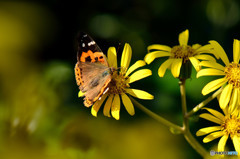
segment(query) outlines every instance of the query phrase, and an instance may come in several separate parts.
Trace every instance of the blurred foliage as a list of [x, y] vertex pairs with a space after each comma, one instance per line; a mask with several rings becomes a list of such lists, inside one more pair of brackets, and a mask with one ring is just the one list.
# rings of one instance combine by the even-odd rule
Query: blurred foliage
[[[92, 117], [89, 110], [82, 105], [82, 99], [77, 98], [78, 89], [75, 82], [73, 70], [76, 60], [76, 43], [75, 38], [78, 31], [84, 31], [90, 34], [96, 41], [105, 53], [108, 47], [113, 46], [121, 48], [126, 41], [133, 47], [133, 62], [144, 58], [147, 46], [154, 43], [163, 44], [173, 46], [178, 44], [177, 37], [180, 32], [186, 29], [190, 29], [190, 44], [198, 43], [204, 44], [213, 39], [219, 41], [231, 58], [233, 37], [240, 39], [238, 35], [239, 21], [239, 2], [235, 0], [205, 0], [201, 1], [155, 0], [146, 1], [142, 0], [126, 0], [114, 1], [106, 0], [72, 1], [38, 0], [33, 2], [21, 1], [0, 1], [0, 144], [0, 159], [26, 159], [30, 158], [39, 159], [71, 159], [144, 158], [199, 158], [195, 151], [190, 147], [182, 137], [170, 134], [168, 130], [146, 116], [137, 109], [135, 117], [130, 117], [122, 107], [121, 120], [117, 121], [103, 116], [101, 110], [97, 118]], [[178, 80], [173, 78], [168, 71], [164, 78], [158, 78], [157, 70], [163, 59], [158, 59], [153, 64], [145, 66], [153, 70], [153, 76], [136, 83], [133, 87], [148, 91], [156, 97], [154, 101], [140, 101], [150, 109], [177, 123], [181, 123], [181, 111], [179, 107], [180, 99], [179, 95]], [[201, 94], [201, 89], [212, 78], [195, 78], [196, 72], [193, 72], [191, 79], [187, 81], [187, 97], [189, 109], [205, 98]], [[191, 125], [193, 126], [192, 132], [195, 133], [197, 129], [207, 124], [203, 120], [199, 122], [197, 117], [193, 117]], [[215, 107], [213, 102], [210, 107]]]

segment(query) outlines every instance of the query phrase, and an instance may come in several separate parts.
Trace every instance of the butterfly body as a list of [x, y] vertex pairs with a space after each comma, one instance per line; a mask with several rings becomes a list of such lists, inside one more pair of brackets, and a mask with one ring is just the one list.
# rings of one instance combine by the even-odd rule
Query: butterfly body
[[81, 92], [85, 93], [84, 104], [86, 107], [90, 107], [95, 102], [105, 93], [108, 91], [108, 87], [110, 82], [111, 82], [112, 75], [114, 68], [110, 67], [109, 66], [106, 57], [96, 43], [89, 35], [83, 33], [79, 35], [78, 40], [78, 46], [77, 61], [78, 61], [75, 66], [75, 74], [77, 85], [78, 85]]

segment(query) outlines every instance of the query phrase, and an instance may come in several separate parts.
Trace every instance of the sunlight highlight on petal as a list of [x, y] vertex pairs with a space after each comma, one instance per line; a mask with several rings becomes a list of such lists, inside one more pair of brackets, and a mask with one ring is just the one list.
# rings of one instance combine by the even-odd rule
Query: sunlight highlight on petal
[[221, 131], [217, 131], [219, 132], [215, 132], [210, 134], [203, 139], [203, 142], [206, 143], [210, 142], [211, 141], [224, 135], [225, 134]]
[[213, 109], [209, 108], [202, 108], [205, 109], [213, 115], [222, 121], [224, 120], [224, 115], [221, 113]]
[[201, 77], [202, 76], [218, 76], [225, 75], [224, 71], [211, 68], [208, 68], [200, 70], [197, 74], [197, 78]]
[[[196, 50], [196, 52], [200, 54], [203, 53], [209, 53], [213, 54], [213, 48], [211, 44], [206, 44], [208, 45], [205, 45]], [[219, 57], [219, 56], [218, 55], [218, 57]]]
[[209, 127], [203, 128], [197, 131], [196, 136], [201, 136], [211, 133], [215, 131], [217, 131], [221, 130], [222, 127], [220, 126], [213, 126]]
[[161, 65], [158, 70], [158, 73], [159, 77], [163, 77], [165, 73], [167, 68], [169, 68], [172, 63], [172, 62], [175, 60], [170, 58], [168, 59], [163, 63]]
[[209, 61], [216, 62], [216, 59], [213, 57], [209, 55], [199, 54], [201, 55], [196, 55], [195, 58], [202, 60], [204, 60]]
[[238, 152], [238, 156], [240, 156], [240, 137], [236, 135], [235, 134], [232, 138], [232, 139], [234, 146], [235, 150]]
[[145, 57], [144, 59], [147, 64], [149, 64], [156, 58], [168, 56], [169, 56], [173, 55], [169, 52], [159, 51], [153, 51], [155, 52], [148, 53]]
[[220, 152], [224, 151], [225, 146], [228, 138], [228, 135], [223, 135], [219, 141], [218, 146], [218, 151]]
[[240, 41], [236, 39], [234, 39], [233, 48], [233, 55], [234, 61], [235, 63], [239, 63], [240, 52], [240, 48], [239, 44], [240, 46]]
[[201, 62], [194, 57], [189, 57], [189, 59], [191, 62], [193, 66], [197, 72], [200, 70], [200, 66], [199, 63]]
[[123, 50], [121, 61], [121, 67], [125, 70], [127, 70], [129, 66], [131, 59], [132, 55], [132, 51], [131, 46], [127, 43], [126, 43]]
[[151, 75], [152, 75], [152, 71], [148, 69], [141, 69], [143, 70], [139, 70], [135, 72], [127, 79], [127, 83], [132, 83], [138, 80], [142, 79]]
[[91, 109], [91, 114], [96, 117], [97, 117], [97, 114], [102, 104], [105, 100], [107, 98], [107, 94], [104, 94], [101, 98], [101, 100], [97, 100], [94, 104]]
[[125, 107], [128, 113], [133, 116], [135, 113], [134, 107], [129, 97], [124, 93], [122, 94], [121, 95], [123, 104]]
[[232, 95], [229, 106], [229, 112], [232, 112], [230, 113], [234, 112], [235, 108], [239, 105], [237, 105], [239, 99], [237, 98], [239, 97], [238, 88], [234, 88], [232, 94]]
[[111, 117], [110, 114], [110, 109], [112, 105], [114, 95], [112, 94], [111, 93], [107, 100], [104, 107], [103, 112], [104, 115], [110, 117]]
[[209, 41], [209, 42], [214, 48], [214, 52], [219, 55], [219, 56], [227, 67], [228, 63], [229, 65], [229, 60], [224, 50], [218, 42], [211, 40], [213, 41]]
[[111, 109], [111, 113], [113, 117], [117, 120], [119, 120], [120, 116], [120, 98], [118, 94], [116, 94], [113, 100]]
[[160, 50], [164, 51], [171, 52], [171, 47], [164, 45], [156, 44], [154, 44], [147, 47], [147, 49], [148, 51], [153, 50]]
[[215, 62], [209, 61], [204, 61], [200, 62], [200, 64], [201, 66], [210, 67], [215, 69], [222, 70], [224, 73], [225, 67]]
[[135, 70], [141, 67], [146, 65], [145, 61], [141, 60], [139, 60], [136, 62], [130, 67], [129, 68], [125, 75], [126, 76], [127, 76], [133, 72]]
[[189, 33], [188, 29], [179, 34], [179, 44], [182, 46], [186, 46], [188, 43]]
[[134, 89], [126, 89], [126, 93], [130, 94], [130, 95], [140, 99], [152, 100], [154, 97], [154, 96], [142, 90]]
[[109, 66], [111, 66], [117, 68], [117, 55], [115, 47], [110, 47], [108, 50], [107, 54], [108, 56], [108, 62]]
[[224, 85], [227, 81], [227, 79], [225, 78], [219, 78], [221, 79], [217, 79], [208, 83], [202, 90], [202, 94], [204, 95], [208, 94], [213, 91]]
[[199, 117], [200, 117], [213, 122], [218, 124], [222, 124], [223, 122], [219, 119], [210, 114], [206, 113], [202, 113], [204, 114], [200, 114]]
[[179, 77], [180, 71], [182, 64], [182, 59], [176, 59], [172, 62], [171, 69], [172, 74], [175, 78]]
[[191, 46], [193, 47], [192, 48], [196, 50], [200, 48], [202, 46], [199, 44], [195, 44]]
[[219, 103], [219, 104], [222, 109], [226, 109], [225, 108], [227, 105], [229, 103], [232, 92], [232, 89], [233, 85], [231, 84], [227, 84], [229, 85], [225, 86], [220, 96]]

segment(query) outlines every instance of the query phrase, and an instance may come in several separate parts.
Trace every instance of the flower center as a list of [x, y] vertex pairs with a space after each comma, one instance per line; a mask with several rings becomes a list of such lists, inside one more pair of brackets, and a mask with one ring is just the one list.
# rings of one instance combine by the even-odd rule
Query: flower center
[[232, 62], [232, 63], [227, 66], [226, 66], [224, 71], [226, 74], [225, 78], [226, 77], [228, 81], [228, 83], [229, 83], [233, 85], [234, 87], [239, 88], [240, 86], [240, 65]]
[[112, 77], [112, 79], [109, 85], [109, 89], [108, 93], [111, 94], [119, 94], [127, 92], [125, 91], [125, 87], [126, 88], [130, 87], [128, 83], [126, 81], [128, 77], [124, 77], [124, 74], [120, 73], [119, 73], [116, 71], [114, 71]]
[[240, 135], [240, 119], [236, 119], [238, 118], [236, 116], [233, 116], [226, 118], [223, 124], [222, 123], [223, 131], [225, 132], [229, 135], [233, 136], [234, 135]]
[[173, 57], [175, 58], [179, 58], [183, 59], [184, 64], [188, 59], [189, 61], [189, 57], [192, 57], [194, 55], [195, 51], [192, 47], [188, 45], [186, 46], [181, 46], [177, 45], [179, 46], [174, 46], [171, 51], [173, 53]]

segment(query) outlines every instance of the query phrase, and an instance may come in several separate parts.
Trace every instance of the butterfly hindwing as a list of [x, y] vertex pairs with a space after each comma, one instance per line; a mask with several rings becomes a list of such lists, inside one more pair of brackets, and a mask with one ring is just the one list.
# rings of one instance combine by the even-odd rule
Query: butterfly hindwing
[[[85, 106], [91, 106], [103, 93], [111, 80], [111, 72], [109, 67], [107, 67], [104, 65], [96, 63], [92, 63], [87, 62], [83, 63], [80, 63], [79, 65], [81, 72], [82, 76], [83, 75], [82, 79], [82, 83], [84, 83], [80, 86], [80, 90], [83, 92], [85, 92], [85, 102]], [[88, 105], [86, 105], [87, 104], [88, 102]]]

